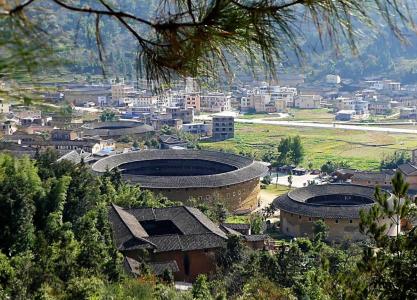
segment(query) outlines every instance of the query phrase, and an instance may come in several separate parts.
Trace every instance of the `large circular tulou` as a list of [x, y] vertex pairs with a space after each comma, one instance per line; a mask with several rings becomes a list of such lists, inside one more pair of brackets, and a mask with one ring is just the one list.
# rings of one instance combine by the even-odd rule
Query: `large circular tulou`
[[163, 195], [172, 200], [186, 202], [191, 199], [207, 203], [223, 202], [230, 211], [250, 211], [259, 206], [260, 177], [266, 174], [268, 170], [264, 164], [242, 156], [216, 151], [194, 150], [145, 150], [115, 155], [104, 158], [96, 162], [92, 167], [93, 171], [99, 174], [117, 167], [121, 172], [123, 178], [128, 181], [139, 184], [141, 187]]
[[[329, 240], [334, 240], [338, 241], [350, 239], [351, 240], [361, 240], [366, 237], [359, 231], [360, 211], [366, 211], [376, 204], [374, 195], [375, 189], [371, 187], [349, 184], [327, 184], [325, 185], [313, 185], [293, 190], [286, 194], [279, 197], [274, 200], [273, 204], [275, 208], [280, 210], [280, 227], [282, 232], [287, 235], [295, 237], [307, 236], [312, 237], [314, 234], [314, 222], [318, 220], [323, 220], [329, 228]], [[387, 234], [390, 234], [396, 231], [388, 225]], [[382, 191], [388, 195], [388, 200], [393, 196], [388, 192]]]

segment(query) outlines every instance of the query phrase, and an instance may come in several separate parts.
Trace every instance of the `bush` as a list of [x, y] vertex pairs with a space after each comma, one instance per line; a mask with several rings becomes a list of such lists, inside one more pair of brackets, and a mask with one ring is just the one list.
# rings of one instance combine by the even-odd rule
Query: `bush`
[[271, 176], [267, 175], [265, 176], [264, 176], [261, 182], [266, 185], [267, 185], [271, 184], [272, 180]]
[[94, 277], [75, 277], [69, 281], [67, 289], [68, 299], [83, 299], [100, 298], [103, 293], [104, 285], [101, 279]]

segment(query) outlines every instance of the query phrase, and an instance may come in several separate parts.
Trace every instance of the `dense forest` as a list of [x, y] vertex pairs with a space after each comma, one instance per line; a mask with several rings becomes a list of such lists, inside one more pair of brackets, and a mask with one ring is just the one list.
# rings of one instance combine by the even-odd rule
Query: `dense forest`
[[[178, 204], [131, 185], [121, 182], [120, 174], [116, 171], [97, 177], [91, 174], [85, 164], [74, 165], [67, 161], [56, 162], [57, 154], [49, 151], [35, 155], [35, 159], [13, 157], [7, 154], [0, 154], [0, 299], [7, 299], [345, 299], [416, 299], [417, 234], [414, 227], [397, 237], [388, 239], [383, 233], [384, 229], [376, 225], [379, 219], [398, 215], [411, 221], [416, 215], [414, 201], [396, 202], [393, 208], [386, 205], [386, 198], [377, 190], [377, 196], [380, 206], [376, 206], [367, 214], [362, 214], [361, 229], [370, 236], [369, 242], [356, 244], [348, 241], [340, 245], [326, 243], [327, 228], [323, 221], [315, 222], [315, 235], [313, 239], [300, 238], [289, 242], [282, 241], [281, 246], [274, 252], [248, 250], [238, 236], [230, 236], [225, 250], [217, 254], [217, 274], [199, 276], [191, 291], [184, 292], [175, 291], [172, 284], [172, 275], [165, 273], [159, 277], [155, 276], [143, 262], [140, 278], [133, 279], [122, 270], [122, 258], [113, 245], [111, 229], [108, 218], [108, 208], [111, 202], [126, 207], [162, 207]], [[393, 181], [394, 194], [399, 199], [403, 199], [408, 187], [398, 174]], [[199, 208], [217, 223], [224, 211], [200, 205]]]

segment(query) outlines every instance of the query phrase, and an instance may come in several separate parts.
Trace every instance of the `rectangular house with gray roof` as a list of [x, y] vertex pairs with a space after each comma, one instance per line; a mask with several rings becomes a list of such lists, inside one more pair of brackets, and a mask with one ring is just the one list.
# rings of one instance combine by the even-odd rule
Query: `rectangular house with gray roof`
[[161, 208], [137, 208], [125, 209], [116, 205], [112, 204], [109, 214], [116, 246], [128, 260], [130, 266], [134, 266], [134, 261], [145, 261], [158, 273], [163, 273], [163, 265], [173, 272], [175, 280], [192, 281], [200, 274], [208, 274], [215, 271], [215, 256], [217, 251], [226, 245], [227, 236], [222, 230], [197, 209], [184, 206]]

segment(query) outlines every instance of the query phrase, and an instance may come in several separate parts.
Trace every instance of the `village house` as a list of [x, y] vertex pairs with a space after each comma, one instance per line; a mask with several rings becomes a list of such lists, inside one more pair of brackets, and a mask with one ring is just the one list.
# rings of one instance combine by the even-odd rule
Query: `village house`
[[125, 209], [116, 205], [112, 204], [110, 209], [109, 216], [117, 249], [129, 260], [129, 266], [134, 266], [136, 262], [145, 261], [153, 268], [157, 268], [161, 271], [167, 269], [173, 273], [175, 280], [193, 282], [199, 274], [207, 274], [214, 273], [216, 268], [216, 253], [226, 246], [227, 237], [225, 233], [196, 208], [184, 206], [161, 208], [147, 208]]
[[189, 124], [183, 124], [182, 127], [182, 131], [187, 133], [200, 135], [203, 136], [210, 136], [212, 133], [212, 124], [210, 123], [191, 123]]
[[175, 135], [161, 135], [159, 138], [160, 145], [160, 149], [175, 149], [182, 148], [186, 149], [187, 147], [188, 142], [182, 139]]
[[166, 110], [166, 114], [170, 116], [171, 119], [181, 119], [183, 124], [185, 124], [192, 123], [194, 119], [194, 109], [192, 108], [183, 109], [179, 107], [167, 107]]
[[10, 109], [10, 104], [2, 99], [0, 97], [0, 114], [5, 114], [9, 113]]
[[76, 131], [72, 130], [54, 129], [56, 130], [51, 131], [51, 140], [57, 141], [74, 140], [78, 138], [78, 134]]
[[185, 95], [185, 108], [193, 108], [196, 113], [199, 113], [201, 109], [201, 101], [199, 93], [191, 93]]
[[109, 88], [105, 86], [87, 86], [81, 87], [71, 89], [67, 89], [63, 91], [64, 96], [64, 100], [69, 103], [71, 103], [77, 106], [83, 106], [90, 102], [96, 105], [100, 106], [106, 104], [107, 100], [110, 96], [111, 92]]
[[218, 141], [227, 139], [235, 137], [234, 136], [234, 117], [232, 116], [214, 116], [212, 119], [212, 137], [214, 141]]
[[150, 122], [151, 126], [157, 131], [161, 130], [163, 126], [166, 126], [174, 128], [175, 130], [179, 130], [181, 129], [183, 125], [183, 121], [181, 119], [161, 118], [153, 118], [155, 119], [151, 119]]
[[321, 107], [322, 96], [318, 95], [300, 95], [294, 98], [294, 106], [295, 108], [306, 109], [316, 109]]
[[1, 133], [5, 135], [11, 135], [15, 132], [17, 131], [17, 127], [16, 123], [10, 120], [8, 120], [0, 123]]
[[201, 95], [200, 98], [200, 108], [202, 112], [217, 112], [230, 111], [231, 107], [231, 96], [232, 95], [219, 92], [209, 92], [211, 93], [206, 93]]

